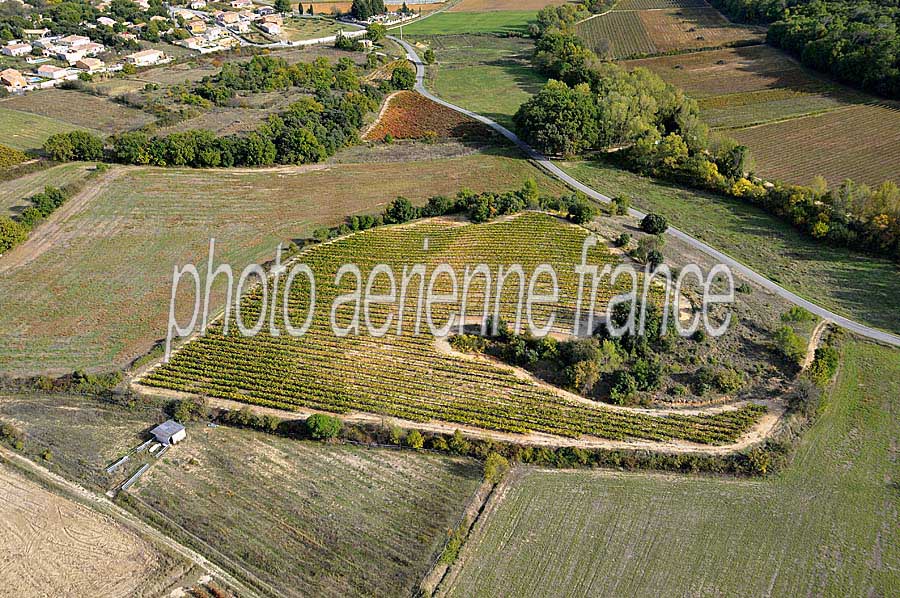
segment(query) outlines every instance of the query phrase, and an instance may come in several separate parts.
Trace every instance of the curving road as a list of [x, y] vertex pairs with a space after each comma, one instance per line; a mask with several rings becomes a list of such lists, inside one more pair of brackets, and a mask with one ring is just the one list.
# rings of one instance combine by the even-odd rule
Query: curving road
[[[685, 242], [738, 272], [743, 276], [785, 299], [804, 308], [822, 318], [867, 338], [895, 346], [900, 346], [900, 336], [864, 325], [830, 311], [797, 295], [774, 282], [731, 257], [678, 229], [670, 226], [666, 233]], [[429, 99], [481, 122], [493, 129], [517, 145], [528, 157], [551, 175], [595, 200], [608, 204], [612, 199], [585, 185], [572, 177], [550, 161], [547, 157], [534, 149], [522, 140], [514, 133], [491, 119], [445, 101], [429, 92], [424, 85], [425, 67], [412, 45], [391, 35], [392, 40], [398, 43], [406, 50], [408, 59], [416, 66], [416, 81], [415, 90]], [[631, 208], [628, 213], [635, 218], [642, 218], [647, 214]]]

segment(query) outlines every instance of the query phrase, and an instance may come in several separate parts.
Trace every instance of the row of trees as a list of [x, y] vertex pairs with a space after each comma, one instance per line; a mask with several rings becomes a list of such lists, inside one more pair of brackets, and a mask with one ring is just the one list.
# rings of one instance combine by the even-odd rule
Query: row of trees
[[768, 32], [768, 42], [785, 49], [799, 57], [804, 64], [828, 73], [843, 81], [892, 98], [900, 98], [900, 7], [895, 0], [814, 0], [711, 0], [713, 4], [735, 19], [756, 22], [771, 23]]
[[25, 241], [29, 232], [41, 221], [63, 204], [71, 195], [72, 189], [61, 189], [47, 186], [44, 191], [28, 198], [29, 205], [17, 217], [0, 216], [0, 254], [4, 253], [13, 247]]
[[247, 63], [225, 65], [217, 75], [206, 79], [196, 86], [193, 95], [214, 104], [225, 105], [238, 91], [261, 92], [297, 88], [308, 93], [279, 113], [271, 116], [256, 130], [246, 135], [217, 136], [209, 130], [191, 130], [163, 136], [152, 136], [143, 131], [126, 132], [104, 140], [92, 134], [80, 131], [53, 135], [45, 142], [44, 149], [53, 160], [96, 160], [105, 158], [127, 164], [203, 167], [258, 166], [277, 164], [298, 164], [318, 162], [332, 155], [341, 148], [358, 142], [358, 134], [366, 114], [376, 109], [386, 89], [409, 88], [415, 79], [410, 67], [395, 69], [393, 78], [377, 87], [362, 82], [352, 61], [344, 58], [332, 66], [324, 57], [309, 63], [289, 65], [283, 60], [266, 56], [256, 56]]

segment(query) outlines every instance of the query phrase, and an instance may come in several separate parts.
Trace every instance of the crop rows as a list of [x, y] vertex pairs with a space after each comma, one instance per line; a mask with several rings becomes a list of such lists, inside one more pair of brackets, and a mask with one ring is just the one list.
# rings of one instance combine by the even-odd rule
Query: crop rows
[[389, 135], [396, 139], [421, 139], [433, 135], [440, 138], [486, 138], [489, 134], [488, 129], [482, 124], [470, 118], [412, 91], [402, 91], [388, 99], [389, 103], [379, 120], [365, 135], [366, 140], [380, 140]]
[[[558, 328], [570, 327], [577, 280], [572, 269], [578, 261], [586, 231], [543, 214], [529, 213], [507, 221], [478, 225], [455, 226], [441, 220], [372, 230], [309, 249], [300, 259], [316, 273], [316, 307], [311, 329], [302, 337], [261, 333], [253, 338], [237, 334], [233, 319], [226, 335], [222, 322], [216, 322], [205, 335], [189, 343], [168, 362], [149, 373], [144, 384], [285, 409], [305, 408], [341, 413], [357, 411], [388, 415], [419, 422], [438, 420], [512, 433], [539, 432], [570, 437], [589, 436], [613, 439], [684, 440], [715, 445], [733, 441], [757, 421], [760, 409], [751, 407], [711, 416], [654, 416], [610, 409], [591, 403], [573, 400], [521, 378], [503, 367], [439, 351], [423, 317], [421, 334], [414, 334], [414, 308], [418, 298], [417, 285], [410, 285], [401, 335], [392, 327], [384, 337], [374, 338], [366, 332], [363, 319], [361, 334], [338, 338], [331, 330], [330, 311], [335, 296], [353, 291], [346, 281], [337, 289], [333, 283], [335, 271], [344, 263], [357, 263], [365, 277], [375, 263], [391, 264], [399, 280], [404, 265], [425, 263], [429, 274], [438, 263], [450, 263], [461, 273], [465, 265], [488, 264], [495, 273], [498, 265], [520, 263], [527, 274], [542, 261], [553, 265], [560, 277], [561, 305]], [[292, 288], [288, 304], [291, 319], [295, 327], [305, 319], [309, 305], [308, 285], [298, 281]], [[259, 317], [263, 299], [259, 291], [247, 294], [241, 302], [241, 320], [251, 325]], [[371, 310], [373, 326], [378, 326], [390, 315], [399, 318], [395, 305], [381, 305]], [[601, 244], [589, 251], [590, 264], [614, 263], [615, 257]], [[516, 301], [515, 293], [503, 291], [501, 313], [512, 315]], [[601, 284], [599, 310], [619, 290]], [[343, 326], [351, 321], [353, 306], [338, 309], [336, 319]], [[480, 314], [481, 294], [474, 294], [466, 304], [471, 314]], [[449, 305], [434, 311], [438, 326], [446, 320]], [[277, 329], [282, 330], [280, 302], [275, 319]], [[445, 277], [435, 292], [450, 291]], [[385, 292], [385, 284], [375, 286], [374, 292]], [[425, 237], [430, 242], [427, 252], [422, 249]]]

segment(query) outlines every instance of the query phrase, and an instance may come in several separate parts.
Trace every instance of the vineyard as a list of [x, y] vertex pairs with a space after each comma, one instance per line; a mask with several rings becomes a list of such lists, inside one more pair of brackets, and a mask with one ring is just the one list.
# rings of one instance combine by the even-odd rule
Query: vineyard
[[[560, 293], [555, 329], [568, 332], [572, 327], [577, 278], [574, 272], [587, 231], [545, 214], [529, 213], [513, 219], [476, 226], [439, 220], [367, 231], [307, 250], [300, 258], [316, 274], [316, 306], [309, 331], [301, 337], [260, 335], [243, 337], [232, 320], [226, 335], [221, 321], [141, 380], [144, 385], [197, 393], [288, 410], [302, 408], [341, 413], [360, 411], [387, 415], [417, 422], [436, 420], [513, 433], [537, 432], [570, 437], [587, 436], [618, 440], [637, 438], [658, 441], [679, 440], [710, 444], [732, 443], [755, 423], [762, 409], [750, 406], [717, 414], [657, 416], [608, 408], [559, 395], [492, 363], [440, 352], [427, 328], [415, 335], [414, 313], [421, 293], [414, 281], [405, 300], [399, 302], [405, 309], [402, 316], [386, 305], [372, 307], [372, 327], [379, 327], [392, 315], [404, 326], [401, 335], [392, 327], [383, 337], [374, 338], [362, 327], [359, 334], [339, 337], [332, 333], [329, 310], [335, 296], [349, 292], [346, 280], [340, 289], [330, 285], [340, 264], [356, 263], [365, 275], [377, 263], [392, 265], [399, 281], [404, 265], [426, 264], [429, 272], [439, 263], [452, 264], [462, 281], [466, 265], [487, 264], [495, 274], [499, 265], [520, 264], [528, 277], [541, 262], [551, 264], [558, 272]], [[512, 325], [519, 284], [513, 276], [497, 296], [495, 279], [489, 295], [499, 303], [501, 317]], [[308, 284], [293, 286], [288, 303], [292, 322], [304, 322], [309, 311]], [[481, 316], [486, 288], [483, 277], [476, 277], [464, 304], [467, 316]], [[244, 322], [254, 322], [261, 312], [261, 291], [243, 298], [240, 310]], [[588, 251], [590, 264], [614, 263], [618, 259], [601, 244]], [[602, 310], [610, 296], [624, 291], [610, 287], [606, 278], [600, 285], [595, 310]], [[345, 305], [335, 311], [335, 321], [343, 327], [351, 320], [353, 305]], [[436, 306], [434, 318], [438, 326], [447, 320], [449, 306]], [[548, 310], [535, 306], [536, 324], [544, 324]], [[434, 292], [450, 292], [448, 277], [442, 277]], [[373, 292], [387, 292], [385, 284], [373, 286]]]
[[377, 122], [365, 134], [365, 140], [380, 140], [389, 135], [396, 139], [450, 138], [465, 139], [483, 139], [489, 135], [489, 129], [484, 125], [456, 111], [441, 105], [417, 93], [410, 91], [401, 91], [390, 98], [387, 106]]
[[621, 0], [615, 4], [616, 11], [637, 10], [678, 9], [689, 8], [708, 8], [709, 6], [705, 0]]
[[743, 42], [764, 40], [764, 32], [756, 28], [733, 25], [716, 10], [709, 8], [679, 8], [660, 10], [616, 10], [585, 21], [576, 25], [576, 32], [599, 56], [617, 59], [668, 52], [726, 45]]
[[795, 183], [809, 184], [816, 175], [821, 175], [831, 184], [838, 184], [848, 177], [858, 182], [876, 185], [892, 177], [896, 182], [900, 164], [900, 109], [888, 106], [872, 105], [861, 105], [804, 118], [729, 131], [730, 135], [750, 148], [755, 159], [758, 173], [763, 176]]

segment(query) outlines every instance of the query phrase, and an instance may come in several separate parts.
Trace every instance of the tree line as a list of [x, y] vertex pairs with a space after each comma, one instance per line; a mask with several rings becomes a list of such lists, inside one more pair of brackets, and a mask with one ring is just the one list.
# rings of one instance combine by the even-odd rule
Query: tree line
[[769, 24], [767, 42], [795, 54], [806, 65], [829, 74], [842, 81], [891, 98], [900, 98], [900, 8], [896, 0], [759, 0], [710, 0], [712, 4], [736, 20]]
[[54, 160], [92, 160], [105, 158], [124, 164], [201, 167], [261, 166], [276, 164], [300, 164], [318, 162], [332, 155], [340, 149], [358, 142], [358, 134], [366, 114], [376, 110], [385, 92], [407, 82], [399, 76], [375, 86], [363, 82], [352, 60], [343, 59], [332, 65], [324, 57], [309, 63], [289, 65], [282, 59], [255, 55], [248, 63], [227, 63], [217, 75], [203, 79], [194, 89], [192, 94], [216, 105], [227, 105], [238, 91], [257, 92], [298, 89], [307, 94], [279, 113], [272, 115], [256, 130], [244, 135], [217, 136], [213, 131], [200, 129], [155, 136], [141, 130], [122, 133], [104, 140], [89, 133], [78, 131], [53, 135], [44, 143], [44, 151]]
[[752, 202], [793, 225], [797, 230], [832, 244], [864, 250], [900, 261], [900, 189], [891, 181], [874, 188], [847, 181], [831, 190], [821, 177], [810, 187], [766, 182], [752, 176], [752, 159], [748, 148], [725, 136], [713, 136], [700, 118], [697, 103], [647, 69], [626, 70], [616, 64], [601, 61], [571, 30], [580, 13], [569, 5], [540, 10], [535, 29], [537, 36], [533, 65], [552, 79], [517, 111], [513, 119], [520, 134], [528, 143], [549, 154], [569, 156], [591, 151], [619, 149], [608, 153], [609, 159], [631, 170]]

